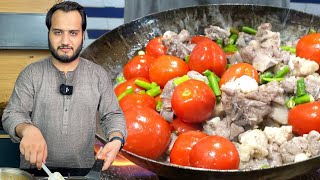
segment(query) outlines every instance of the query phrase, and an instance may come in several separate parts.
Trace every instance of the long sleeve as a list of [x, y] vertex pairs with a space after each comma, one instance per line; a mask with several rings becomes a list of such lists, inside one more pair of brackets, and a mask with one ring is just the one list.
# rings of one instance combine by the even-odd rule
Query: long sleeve
[[105, 75], [105, 78], [103, 75], [100, 83], [102, 92], [100, 98], [98, 110], [100, 114], [101, 120], [100, 124], [107, 138], [110, 134], [114, 132], [118, 132], [122, 134], [125, 140], [127, 136], [126, 123], [126, 121], [122, 111], [120, 107], [116, 96], [113, 90], [113, 87], [110, 78], [112, 76], [109, 76], [106, 71], [105, 73], [100, 73]]
[[32, 124], [30, 115], [31, 115], [33, 104], [34, 88], [32, 83], [31, 72], [31, 71], [27, 66], [20, 74], [17, 79], [11, 96], [8, 104], [3, 113], [2, 120], [3, 127], [5, 131], [9, 134], [11, 138], [14, 142], [18, 142], [21, 140], [16, 134], [15, 129], [18, 124], [24, 123], [28, 123]]

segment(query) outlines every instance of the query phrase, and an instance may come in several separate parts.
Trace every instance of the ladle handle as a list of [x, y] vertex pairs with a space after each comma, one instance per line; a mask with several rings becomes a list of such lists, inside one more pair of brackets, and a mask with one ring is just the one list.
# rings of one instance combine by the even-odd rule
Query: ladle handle
[[51, 172], [44, 163], [42, 163], [42, 166], [43, 170], [48, 174], [49, 178], [52, 174]]

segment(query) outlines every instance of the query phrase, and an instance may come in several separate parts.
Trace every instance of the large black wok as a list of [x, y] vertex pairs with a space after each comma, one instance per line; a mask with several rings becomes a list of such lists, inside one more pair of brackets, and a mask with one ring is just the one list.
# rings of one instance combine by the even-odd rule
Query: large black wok
[[[205, 5], [171, 10], [150, 15], [121, 26], [100, 37], [90, 45], [80, 55], [101, 65], [113, 75], [113, 80], [119, 72], [120, 73], [124, 65], [129, 59], [135, 55], [136, 51], [144, 47], [150, 38], [161, 35], [168, 30], [179, 32], [185, 28], [193, 34], [203, 34], [203, 29], [210, 25], [217, 25], [224, 28], [231, 27], [239, 27], [243, 25], [251, 26], [255, 28], [262, 23], [269, 22], [273, 25], [273, 31], [280, 31], [283, 41], [290, 40], [294, 40], [308, 32], [311, 27], [318, 31], [320, 27], [320, 17], [289, 9], [252, 5]], [[150, 170], [161, 176], [174, 179], [274, 179], [288, 179], [301, 174], [320, 168], [320, 156], [302, 162], [290, 164], [284, 166], [266, 169], [249, 171], [228, 171], [210, 170], [179, 166], [156, 161], [141, 157], [132, 153], [122, 150], [122, 154], [130, 160], [138, 165]]]

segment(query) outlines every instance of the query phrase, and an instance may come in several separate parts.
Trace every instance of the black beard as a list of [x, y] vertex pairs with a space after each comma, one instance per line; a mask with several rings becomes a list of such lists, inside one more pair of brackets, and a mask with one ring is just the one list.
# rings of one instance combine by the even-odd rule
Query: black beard
[[66, 55], [64, 56], [63, 54], [62, 56], [57, 53], [58, 49], [62, 47], [63, 46], [59, 46], [56, 51], [55, 49], [54, 49], [49, 38], [48, 39], [48, 43], [49, 49], [53, 57], [59, 61], [63, 63], [68, 63], [72, 62], [79, 57], [80, 53], [82, 49], [83, 44], [83, 40], [82, 40], [80, 45], [76, 50], [73, 56], [70, 57]]

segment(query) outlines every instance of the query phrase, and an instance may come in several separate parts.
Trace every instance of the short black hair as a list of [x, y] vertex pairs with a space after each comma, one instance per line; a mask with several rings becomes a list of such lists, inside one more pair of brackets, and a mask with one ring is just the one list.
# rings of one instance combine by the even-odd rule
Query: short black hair
[[46, 18], [46, 25], [48, 29], [49, 30], [50, 30], [52, 22], [51, 23], [52, 18], [52, 14], [53, 15], [55, 11], [60, 10], [65, 11], [63, 12], [68, 12], [76, 10], [79, 12], [82, 18], [82, 31], [85, 31], [86, 29], [87, 23], [86, 18], [86, 14], [84, 10], [83, 6], [82, 6], [76, 2], [70, 1], [65, 1], [54, 5], [47, 13]]

